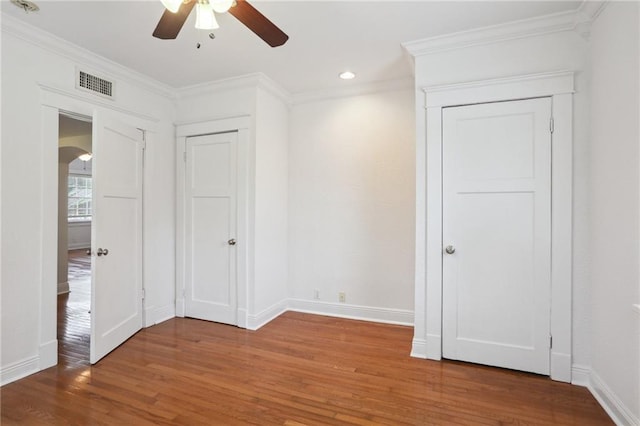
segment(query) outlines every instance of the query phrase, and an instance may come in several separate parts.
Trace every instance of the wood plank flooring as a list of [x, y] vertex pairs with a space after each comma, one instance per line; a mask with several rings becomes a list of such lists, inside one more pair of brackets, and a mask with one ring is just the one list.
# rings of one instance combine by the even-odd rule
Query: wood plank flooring
[[58, 296], [57, 315], [58, 315], [57, 334], [59, 349], [59, 362], [68, 365], [74, 364], [85, 365], [89, 359], [90, 315], [91, 279], [91, 258], [86, 253], [86, 249], [69, 251], [69, 269], [68, 276], [70, 292]]
[[123, 425], [367, 425], [606, 425], [613, 424], [586, 389], [552, 381], [541, 376], [450, 361], [438, 362], [409, 358], [413, 328], [287, 312], [256, 332], [193, 319], [176, 318], [141, 331], [93, 367], [61, 357], [59, 365], [1, 388], [2, 425], [26, 424]]

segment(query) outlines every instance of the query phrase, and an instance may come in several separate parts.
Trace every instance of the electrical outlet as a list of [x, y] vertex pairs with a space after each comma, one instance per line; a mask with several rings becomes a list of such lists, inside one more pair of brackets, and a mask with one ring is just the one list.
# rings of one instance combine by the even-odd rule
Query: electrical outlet
[[346, 301], [346, 296], [345, 292], [339, 292], [338, 297], [340, 303], [345, 303]]
[[314, 289], [313, 296], [313, 297], [315, 300], [319, 300], [320, 298], [319, 290], [318, 289]]

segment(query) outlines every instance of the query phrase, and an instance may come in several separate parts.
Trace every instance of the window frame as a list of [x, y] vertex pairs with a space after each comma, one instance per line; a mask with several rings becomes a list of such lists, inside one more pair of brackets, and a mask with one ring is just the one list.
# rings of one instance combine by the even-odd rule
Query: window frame
[[[67, 223], [86, 223], [92, 221], [93, 211], [93, 185], [92, 176], [83, 174], [74, 173], [70, 173], [67, 178], [67, 183], [66, 187], [67, 193]], [[88, 214], [86, 215], [72, 215], [70, 214], [73, 209], [71, 208], [70, 203], [74, 199], [89, 201]], [[82, 179], [88, 181], [88, 185], [79, 188], [76, 180], [76, 186], [77, 190], [84, 190], [89, 192], [89, 196], [73, 196], [69, 195], [71, 186], [71, 179]], [[78, 210], [76, 207], [76, 213]]]

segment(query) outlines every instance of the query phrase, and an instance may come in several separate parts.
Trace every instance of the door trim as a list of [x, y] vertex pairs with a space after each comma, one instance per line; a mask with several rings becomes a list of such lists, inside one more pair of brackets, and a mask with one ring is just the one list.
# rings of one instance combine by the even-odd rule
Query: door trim
[[252, 280], [252, 271], [249, 267], [253, 249], [252, 233], [249, 224], [253, 209], [250, 201], [252, 177], [249, 172], [253, 169], [249, 161], [253, 156], [250, 152], [250, 134], [251, 116], [240, 116], [207, 121], [190, 123], [178, 125], [176, 129], [176, 277], [176, 316], [185, 317], [186, 249], [186, 223], [185, 216], [186, 202], [185, 191], [186, 173], [184, 157], [186, 150], [186, 141], [188, 137], [219, 133], [236, 132], [238, 136], [237, 143], [237, 241], [243, 243], [236, 246], [237, 278], [237, 309], [236, 318], [238, 327], [247, 328], [249, 307], [249, 295], [251, 291], [249, 284]]
[[550, 352], [550, 375], [553, 380], [571, 382], [572, 335], [572, 127], [574, 76], [572, 71], [556, 72], [421, 88], [425, 98], [416, 101], [418, 111], [425, 107], [426, 113], [417, 112], [416, 169], [416, 252], [415, 283], [415, 319], [414, 336], [411, 356], [439, 360], [442, 356], [442, 128], [442, 109], [445, 107], [542, 97], [551, 97], [554, 126], [552, 137], [552, 174], [551, 299], [550, 326], [554, 344]]
[[[40, 269], [39, 322], [39, 344], [37, 360], [37, 371], [56, 365], [58, 361], [57, 320], [57, 247], [58, 231], [57, 226], [58, 204], [58, 120], [59, 114], [92, 117], [97, 109], [107, 111], [115, 117], [121, 117], [136, 127], [152, 132], [157, 131], [159, 119], [141, 114], [135, 111], [101, 102], [88, 95], [80, 94], [64, 89], [39, 83], [40, 95], [40, 114], [42, 161], [40, 187], [42, 191], [40, 198], [42, 209], [41, 223], [38, 224], [41, 230], [38, 253]], [[144, 256], [144, 235], [143, 237], [143, 258]]]

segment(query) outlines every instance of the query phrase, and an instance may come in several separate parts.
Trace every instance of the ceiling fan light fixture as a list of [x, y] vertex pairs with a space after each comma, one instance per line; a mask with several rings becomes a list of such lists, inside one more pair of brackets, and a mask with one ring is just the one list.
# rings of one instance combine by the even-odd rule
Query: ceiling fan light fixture
[[211, 30], [220, 28], [216, 20], [211, 4], [207, 2], [201, 2], [199, 1], [196, 5], [196, 22], [195, 27], [198, 29]]
[[210, 3], [215, 13], [225, 13], [233, 6], [234, 0], [210, 0]]
[[161, 0], [162, 3], [164, 7], [168, 10], [173, 13], [177, 13], [181, 6], [183, 2], [183, 0]]

